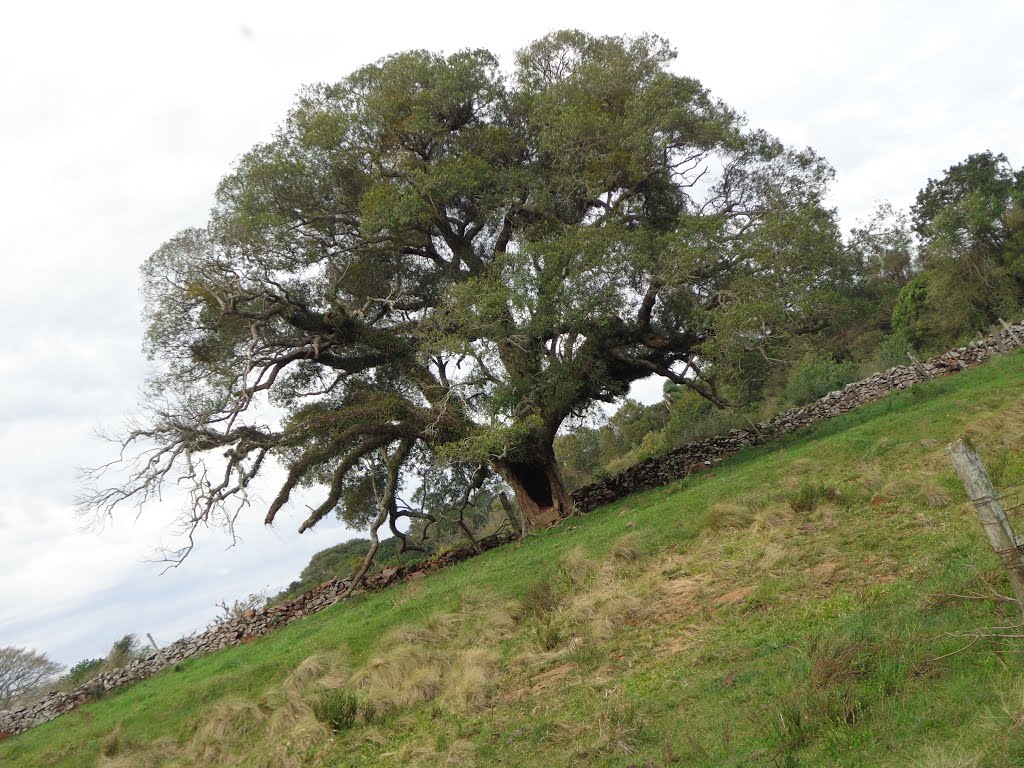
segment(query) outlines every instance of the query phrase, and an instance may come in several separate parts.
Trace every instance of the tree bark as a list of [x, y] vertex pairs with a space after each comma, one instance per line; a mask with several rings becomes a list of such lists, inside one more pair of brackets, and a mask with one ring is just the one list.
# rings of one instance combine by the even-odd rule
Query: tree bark
[[493, 468], [513, 490], [525, 529], [529, 531], [545, 528], [572, 514], [573, 508], [572, 500], [564, 485], [552, 446], [548, 446], [537, 450], [529, 460], [519, 462], [505, 461], [492, 461]]

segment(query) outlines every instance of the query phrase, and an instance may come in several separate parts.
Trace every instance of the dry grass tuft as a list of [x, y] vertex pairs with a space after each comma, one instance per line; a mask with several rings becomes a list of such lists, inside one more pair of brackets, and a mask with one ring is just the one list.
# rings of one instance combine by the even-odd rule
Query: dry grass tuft
[[461, 651], [447, 676], [446, 683], [446, 696], [449, 701], [457, 705], [482, 705], [485, 701], [488, 682], [491, 672], [498, 660], [498, 655], [493, 649], [476, 647]]
[[329, 654], [317, 654], [306, 659], [287, 677], [279, 687], [266, 694], [261, 703], [264, 710], [268, 711], [267, 726], [268, 733], [281, 737], [300, 727], [303, 731], [318, 730], [323, 737], [327, 732], [314, 715], [314, 707], [323, 697], [324, 691], [344, 687], [352, 673], [345, 656], [340, 653]]
[[264, 704], [269, 709], [266, 726], [268, 733], [278, 736], [285, 734], [293, 728], [299, 721], [307, 721], [313, 718], [313, 711], [312, 702], [307, 700], [283, 695], [278, 691], [273, 691], [264, 698]]
[[430, 744], [421, 744], [407, 745], [400, 750], [397, 756], [398, 764], [415, 768], [433, 768], [438, 765], [447, 768], [459, 768], [476, 765], [475, 749], [472, 743], [463, 739], [457, 739], [442, 749]]
[[350, 685], [360, 697], [367, 715], [390, 714], [439, 698], [456, 705], [478, 704], [484, 701], [488, 679], [498, 655], [489, 649], [514, 629], [520, 608], [517, 604], [489, 599], [485, 596], [467, 596], [459, 613], [435, 614], [418, 627], [407, 627], [392, 632], [380, 641], [377, 654], [352, 676]]
[[102, 755], [96, 768], [176, 768], [194, 764], [183, 758], [182, 750], [176, 742], [169, 737], [162, 737], [150, 743], [143, 749], [120, 741], [116, 755]]
[[880, 462], [876, 461], [865, 461], [858, 464], [855, 469], [855, 476], [857, 481], [865, 493], [872, 496], [876, 495], [883, 486], [885, 481]]
[[588, 557], [581, 548], [576, 547], [562, 557], [559, 566], [560, 573], [571, 588], [578, 589], [586, 587], [595, 577], [599, 570], [598, 564]]
[[344, 655], [337, 653], [332, 655], [324, 654], [317, 654], [306, 659], [286, 678], [281, 687], [282, 691], [287, 695], [294, 698], [300, 698], [307, 695], [313, 687], [337, 687], [345, 682], [351, 676], [351, 670]]
[[101, 756], [106, 757], [114, 757], [123, 749], [121, 724], [119, 724], [101, 740], [100, 751]]
[[643, 556], [643, 552], [639, 544], [640, 538], [638, 534], [631, 532], [620, 537], [612, 547], [609, 553], [609, 559], [613, 562], [623, 564], [628, 564], [638, 562]]
[[750, 530], [754, 533], [761, 533], [785, 526], [793, 522], [794, 515], [788, 505], [780, 503], [770, 503], [766, 502], [752, 507], [754, 511]]
[[923, 494], [925, 500], [930, 507], [937, 509], [947, 506], [950, 502], [949, 494], [942, 488], [934, 485], [930, 485], [924, 489]]
[[642, 729], [642, 723], [636, 705], [627, 701], [619, 701], [611, 703], [600, 711], [597, 719], [598, 733], [598, 741], [596, 748], [600, 751], [611, 751], [623, 754], [630, 754], [634, 751]]
[[190, 750], [203, 765], [230, 765], [234, 760], [234, 756], [248, 747], [251, 743], [257, 741], [265, 731], [266, 715], [255, 703], [246, 700], [230, 698], [222, 701], [215, 705], [191, 741]]
[[643, 613], [644, 604], [639, 597], [619, 581], [604, 583], [575, 597], [568, 606], [566, 613], [566, 622], [573, 634], [589, 640], [606, 640], [615, 635], [624, 624], [635, 623]]
[[796, 490], [787, 497], [787, 501], [794, 512], [801, 514], [812, 512], [823, 502], [842, 502], [842, 492], [833, 485], [826, 483], [819, 483], [804, 481], [798, 486]]
[[539, 617], [549, 614], [561, 605], [562, 597], [557, 591], [549, 579], [544, 578], [530, 585], [523, 598], [523, 609], [526, 616]]
[[943, 750], [937, 747], [927, 747], [924, 751], [922, 757], [913, 763], [914, 768], [976, 768], [980, 762], [980, 756], [965, 756], [958, 750], [952, 752]]
[[1024, 729], [1024, 685], [1018, 684], [1007, 694], [1001, 695], [1001, 713], [993, 717], [993, 723], [998, 725], [1001, 730], [1004, 726], [1004, 722], [1009, 721], [1005, 728], [1012, 733]]
[[442, 691], [442, 675], [447, 665], [446, 660], [433, 648], [429, 648], [422, 642], [405, 642], [392, 640], [385, 643], [386, 648], [367, 662], [366, 666], [354, 675], [352, 685], [376, 714], [388, 714], [408, 708], [420, 702], [432, 700]]
[[685, 616], [697, 616], [707, 610], [710, 603], [708, 584], [710, 578], [706, 573], [692, 576], [672, 578], [665, 585], [663, 594], [652, 600], [646, 601], [645, 617], [648, 622], [661, 623], [674, 622]]
[[750, 505], [734, 501], [725, 501], [712, 504], [709, 509], [705, 528], [710, 531], [736, 530], [748, 528], [754, 521], [757, 515]]
[[811, 664], [810, 681], [815, 688], [827, 688], [852, 682], [864, 674], [864, 659], [867, 650], [862, 644], [846, 641], [829, 640], [818, 637], [812, 640], [809, 650]]
[[997, 460], [1002, 451], [1018, 451], [1020, 445], [1024, 440], [1024, 396], [1013, 404], [988, 414], [976, 416], [965, 430], [965, 435], [978, 449], [987, 466], [990, 461]]
[[162, 768], [166, 766], [172, 766], [181, 765], [181, 763], [167, 762], [171, 758], [167, 758], [148, 752], [133, 754], [120, 754], [113, 757], [102, 757], [97, 768]]
[[572, 721], [558, 720], [552, 723], [551, 739], [571, 746], [575, 758], [586, 765], [597, 754], [612, 754], [629, 755], [635, 752], [643, 726], [642, 719], [635, 704], [619, 694], [599, 706], [594, 716], [585, 719]]
[[312, 705], [328, 686], [334, 686], [349, 674], [342, 657], [319, 654], [305, 660], [285, 680], [256, 703], [241, 699], [225, 699], [215, 705], [189, 741], [180, 745], [168, 739], [160, 740], [135, 751], [120, 742], [115, 729], [108, 739], [108, 757], [100, 762], [100, 768], [220, 768], [238, 765], [250, 765], [259, 768], [299, 768], [316, 764], [330, 738], [331, 732], [314, 717]]

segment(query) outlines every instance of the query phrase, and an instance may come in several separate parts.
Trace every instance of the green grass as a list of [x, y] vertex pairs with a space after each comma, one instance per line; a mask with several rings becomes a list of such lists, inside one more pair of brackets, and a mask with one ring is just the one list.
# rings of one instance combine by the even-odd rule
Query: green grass
[[[944, 453], [945, 444], [967, 433], [1003, 488], [1024, 483], [1024, 355], [1013, 354], [961, 375], [927, 383], [768, 446], [747, 451], [701, 475], [618, 503], [419, 581], [341, 604], [258, 641], [199, 658], [0, 744], [0, 765], [65, 767], [225, 765], [784, 766], [1024, 766], [1024, 647], [1019, 640], [965, 635], [1019, 622], [1019, 612], [1003, 601], [954, 597], [1010, 591]], [[332, 702], [342, 710], [338, 726], [324, 727], [312, 715]], [[328, 659], [313, 671], [307, 658]]]

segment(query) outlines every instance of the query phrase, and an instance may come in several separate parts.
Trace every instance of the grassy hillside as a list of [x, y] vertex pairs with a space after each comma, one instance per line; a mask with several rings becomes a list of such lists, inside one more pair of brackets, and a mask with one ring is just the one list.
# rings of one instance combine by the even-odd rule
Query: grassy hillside
[[[751, 450], [703, 475], [609, 506], [561, 527], [422, 580], [339, 605], [259, 641], [196, 660], [0, 744], [0, 766], [289, 766], [408, 765], [795, 766], [1024, 766], [1024, 641], [994, 636], [1021, 619], [1014, 605], [986, 597], [1009, 589], [944, 453], [946, 443], [966, 432], [972, 437], [999, 485], [1024, 482], [1024, 354], [1015, 354], [958, 376], [920, 386], [767, 448]], [[333, 718], [337, 734], [322, 723]]]

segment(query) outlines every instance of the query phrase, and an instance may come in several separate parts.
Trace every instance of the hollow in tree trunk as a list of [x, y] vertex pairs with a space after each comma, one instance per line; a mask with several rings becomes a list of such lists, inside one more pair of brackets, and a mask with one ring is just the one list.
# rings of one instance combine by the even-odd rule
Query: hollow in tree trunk
[[538, 451], [530, 460], [519, 462], [502, 461], [493, 463], [494, 469], [513, 489], [526, 531], [546, 528], [572, 513], [573, 505], [571, 498], [566, 490], [552, 448]]

